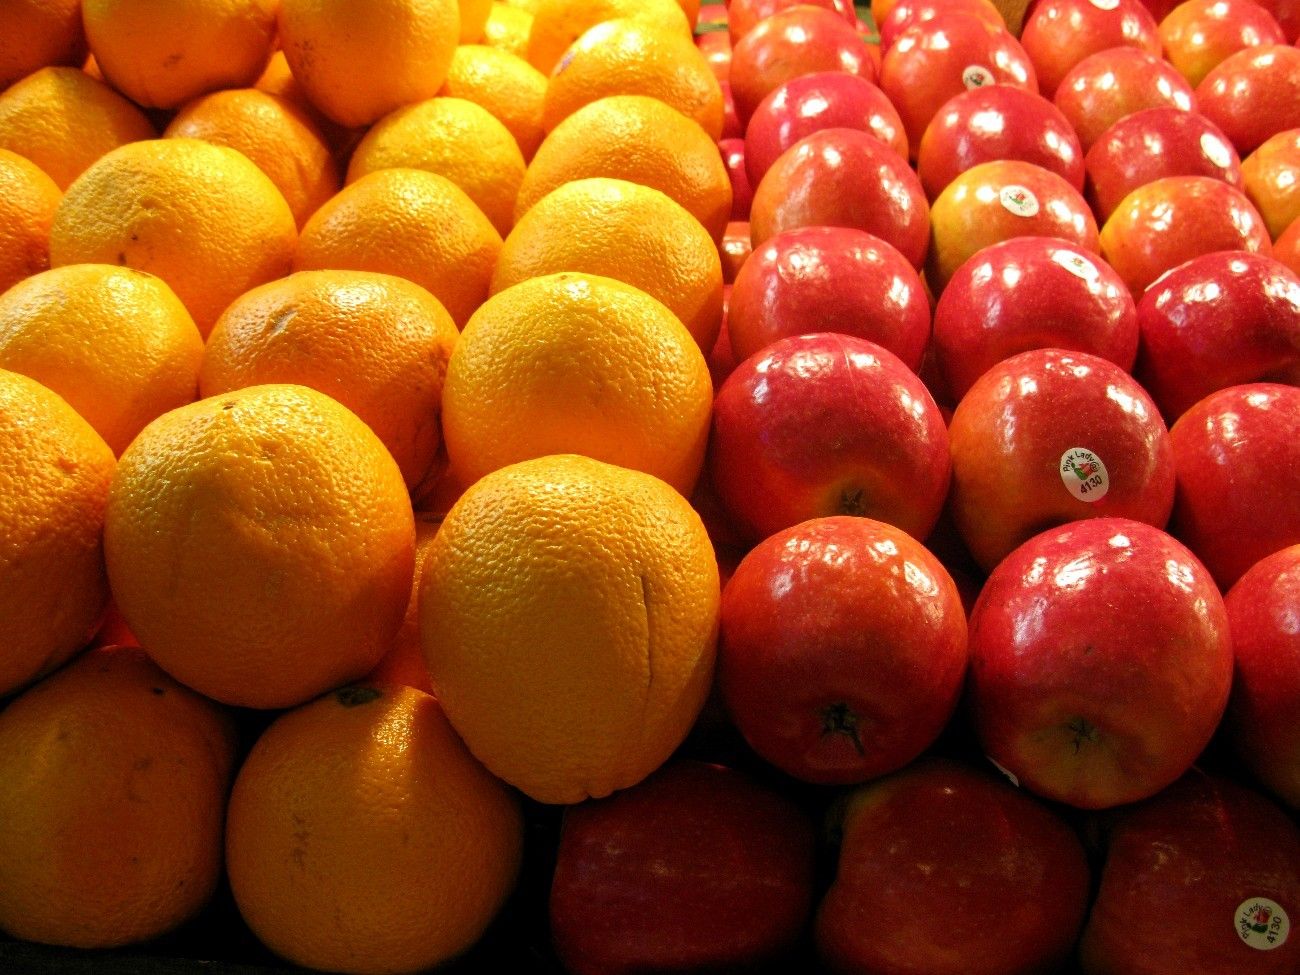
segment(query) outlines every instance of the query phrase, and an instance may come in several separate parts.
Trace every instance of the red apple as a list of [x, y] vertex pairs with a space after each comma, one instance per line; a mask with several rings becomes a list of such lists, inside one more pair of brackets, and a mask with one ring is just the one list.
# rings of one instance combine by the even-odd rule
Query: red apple
[[763, 98], [783, 83], [804, 74], [825, 71], [837, 71], [860, 76], [872, 82], [876, 81], [876, 69], [863, 40], [851, 24], [840, 14], [818, 7], [800, 5], [778, 11], [760, 21], [738, 41], [733, 49], [730, 82], [738, 118], [743, 128]]
[[979, 164], [957, 176], [937, 197], [931, 209], [932, 239], [926, 266], [926, 281], [938, 296], [957, 269], [978, 251], [994, 243], [1020, 236], [1058, 236], [1091, 253], [1098, 252], [1098, 230], [1091, 212], [1079, 191], [1057, 174], [1032, 163], [1015, 160], [1002, 160]]
[[931, 201], [959, 174], [983, 162], [1012, 159], [1033, 163], [1058, 174], [1079, 191], [1084, 187], [1083, 152], [1070, 124], [1052, 103], [1037, 93], [1009, 85], [995, 84], [967, 90], [948, 100], [927, 126], [917, 154], [917, 171]]
[[988, 0], [900, 0], [892, 6], [887, 17], [879, 23], [879, 44], [883, 52], [888, 50], [894, 42], [907, 28], [934, 18], [939, 15], [954, 12], [968, 13], [981, 20], [991, 29], [1006, 29], [1006, 24], [997, 7]]
[[891, 244], [917, 269], [923, 264], [930, 239], [929, 205], [919, 179], [903, 158], [874, 136], [857, 129], [836, 128], [817, 131], [799, 141], [779, 156], [756, 187], [751, 208], [751, 232], [755, 248], [782, 231], [811, 226], [851, 227], [867, 231]]
[[1052, 98], [1060, 83], [1073, 67], [1089, 55], [1112, 48], [1125, 46], [1143, 50], [1156, 57], [1161, 56], [1161, 43], [1156, 20], [1139, 0], [1040, 0], [1029, 10], [1020, 37], [1021, 44], [1033, 63], [1042, 95]]
[[905, 158], [908, 152], [907, 140], [901, 119], [888, 99], [876, 85], [862, 77], [841, 72], [817, 72], [792, 79], [770, 92], [753, 112], [745, 133], [746, 161], [751, 184], [756, 186], [777, 158], [805, 136], [826, 128], [856, 128], [876, 136]]
[[1300, 277], [1273, 258], [1236, 251], [1203, 254], [1161, 276], [1145, 293], [1138, 304], [1137, 318], [1141, 333], [1141, 347], [1135, 374], [1171, 423], [1206, 395], [1226, 387], [1264, 380], [1300, 385]]
[[1033, 799], [986, 774], [947, 761], [929, 760], [852, 792], [845, 804], [837, 873], [817, 912], [815, 935], [819, 953], [832, 972], [907, 975], [1027, 975], [1063, 971], [1087, 911], [1090, 877], [1084, 850], [1076, 834], [1062, 819]]
[[1246, 157], [1273, 135], [1300, 126], [1300, 49], [1283, 45], [1247, 48], [1226, 58], [1207, 74], [1196, 89], [1196, 99], [1200, 110], [1221, 128], [1233, 143], [1242, 157]]
[[958, 402], [983, 373], [1010, 356], [1033, 349], [1052, 348], [1088, 353], [1108, 360], [1124, 371], [1131, 370], [1138, 348], [1138, 326], [1134, 301], [1121, 279], [1104, 261], [1066, 241], [1050, 237], [1015, 237], [982, 249], [959, 267], [944, 289], [934, 312], [933, 347], [945, 390]]
[[970, 552], [988, 572], [1019, 545], [1049, 527], [1084, 519], [1115, 517], [1132, 519], [1161, 528], [1167, 523], [1174, 500], [1173, 454], [1168, 433], [1155, 404], [1135, 380], [1113, 363], [1091, 355], [1048, 348], [1023, 352], [995, 365], [976, 381], [959, 403], [949, 427], [952, 461], [951, 505], [954, 518]]
[[1236, 385], [1211, 394], [1187, 410], [1170, 429], [1178, 487], [1170, 529], [1200, 558], [1225, 590], [1255, 563], [1274, 552], [1300, 541], [1300, 388], [1270, 383]]
[[1142, 0], [1143, 4], [1156, 20], [1157, 24], [1165, 18], [1182, 0]]
[[1245, 192], [1265, 221], [1274, 241], [1300, 216], [1300, 127], [1281, 132], [1269, 138], [1244, 160], [1241, 168]]
[[1287, 43], [1282, 29], [1270, 13], [1253, 0], [1185, 0], [1159, 23], [1159, 34], [1165, 57], [1193, 86], [1198, 86], [1208, 72], [1229, 56], [1245, 48]]
[[732, 43], [729, 33], [727, 8], [721, 3], [701, 5], [694, 33], [696, 45], [704, 55], [719, 82], [729, 82]]
[[1264, 221], [1241, 191], [1218, 179], [1201, 176], [1169, 176], [1142, 185], [1125, 196], [1105, 222], [1100, 235], [1101, 254], [1122, 277], [1136, 298], [1165, 271], [1202, 254], [1225, 250], [1238, 250], [1269, 255], [1272, 248]]
[[902, 768], [933, 743], [948, 722], [960, 698], [967, 657], [966, 617], [958, 590], [941, 563], [916, 540], [898, 528], [869, 518], [837, 516], [809, 520], [768, 537], [746, 555], [729, 581], [723, 595], [718, 664], [719, 685], [729, 713], [748, 743], [762, 758], [793, 777], [818, 784], [854, 784]]
[[1073, 126], [1085, 152], [1112, 125], [1124, 117], [1147, 108], [1170, 107], [1190, 111], [1197, 107], [1192, 88], [1173, 67], [1156, 56], [1137, 48], [1121, 47], [1106, 50], [1090, 55], [1070, 70], [1057, 88], [1053, 101]]
[[719, 250], [725, 284], [732, 284], [739, 271], [752, 252], [751, 231], [748, 221], [729, 221], [726, 226]]
[[850, 25], [855, 24], [856, 18], [853, 5], [850, 0], [731, 0], [727, 5], [730, 38], [733, 45], [762, 21], [780, 11], [799, 5], [811, 5], [836, 12]]
[[738, 365], [715, 398], [709, 463], [714, 485], [734, 521], [755, 541], [810, 518], [842, 514], [867, 516], [900, 527], [916, 538], [925, 538], [937, 519], [947, 493], [949, 475], [948, 436], [941, 415], [921, 381], [895, 355], [867, 340], [833, 332], [783, 338]]
[[783, 337], [818, 332], [838, 332], [871, 340], [898, 356], [911, 371], [918, 371], [930, 334], [931, 317], [928, 298], [916, 270], [893, 246], [862, 230], [837, 227], [808, 227], [777, 234], [756, 249], [737, 276], [730, 306], [730, 336], [735, 355], [743, 360]]
[[1087, 184], [1085, 194], [1098, 220], [1104, 223], [1127, 194], [1141, 186], [1167, 176], [1211, 176], [1239, 189], [1244, 185], [1241, 165], [1237, 152], [1223, 132], [1202, 114], [1169, 107], [1158, 107], [1135, 112], [1114, 123], [1094, 143], [1086, 155]]
[[1273, 247], [1273, 257], [1296, 273], [1300, 275], [1300, 218], [1296, 218], [1276, 240]]
[[557, 956], [572, 975], [607, 975], [614, 972], [746, 970], [787, 958], [811, 914], [814, 843], [812, 823], [790, 800], [733, 769], [691, 761], [674, 761], [636, 786], [607, 798], [572, 806], [565, 811], [549, 899], [550, 928]]
[[1267, 556], [1244, 573], [1225, 596], [1235, 655], [1234, 681], [1225, 723], [1226, 735], [1237, 759], [1277, 796], [1294, 809], [1300, 809], [1300, 545], [1293, 545]]
[[731, 86], [729, 81], [721, 81], [719, 85], [723, 95], [724, 107], [724, 114], [723, 129], [721, 135], [721, 139], [736, 138], [743, 138], [744, 128], [741, 124], [737, 115]]
[[730, 179], [732, 191], [732, 202], [731, 221], [748, 221], [752, 197], [752, 188], [747, 174], [745, 154], [745, 143], [743, 139], [732, 138], [719, 141], [719, 148]]
[[996, 83], [1004, 83], [1036, 91], [1037, 83], [1031, 63], [1014, 36], [1007, 31], [991, 29], [984, 21], [968, 13], [955, 11], [915, 24], [904, 31], [884, 54], [880, 74], [880, 86], [894, 105], [903, 121], [913, 156], [917, 152], [926, 127], [949, 98], [971, 88]]
[[1267, 10], [1281, 26], [1287, 43], [1297, 43], [1300, 38], [1300, 0], [1257, 0], [1260, 6]]
[[1037, 535], [1010, 554], [989, 576], [970, 620], [971, 661], [967, 690], [978, 737], [987, 754], [1023, 786], [1044, 797], [1084, 808], [1104, 808], [1151, 797], [1187, 771], [1212, 737], [1228, 700], [1233, 663], [1226, 611], [1214, 579], [1181, 543], [1157, 528], [1128, 519], [1100, 518], [1075, 522]]
[[[715, 393], [729, 375], [738, 361], [732, 349], [729, 331], [729, 321], [730, 299], [733, 285], [725, 283], [723, 291], [723, 307], [721, 323], [718, 336], [713, 347], [706, 357]], [[700, 481], [705, 481], [706, 477], [701, 477]]]
[[1157, 797], [1120, 815], [1110, 830], [1100, 885], [1081, 943], [1080, 953], [1084, 975], [1291, 975], [1300, 970], [1300, 939], [1292, 928], [1300, 914], [1300, 831], [1284, 812], [1262, 796], [1228, 780], [1195, 771]]

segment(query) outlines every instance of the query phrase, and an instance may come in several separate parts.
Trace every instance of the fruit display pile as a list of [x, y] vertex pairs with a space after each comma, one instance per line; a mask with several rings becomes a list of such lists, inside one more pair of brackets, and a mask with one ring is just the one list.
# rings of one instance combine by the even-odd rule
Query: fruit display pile
[[177, 973], [838, 973], [842, 975], [1300, 975], [1300, 374], [1300, 2], [1289, 0], [642, 0], [0, 0], [0, 973]]

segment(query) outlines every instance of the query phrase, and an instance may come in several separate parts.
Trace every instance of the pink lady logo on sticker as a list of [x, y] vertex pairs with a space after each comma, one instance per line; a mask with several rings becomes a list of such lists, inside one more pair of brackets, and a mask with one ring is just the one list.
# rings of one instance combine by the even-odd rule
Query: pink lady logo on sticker
[[1071, 250], [1059, 249], [1052, 253], [1050, 259], [1062, 269], [1087, 282], [1092, 282], [1098, 278], [1099, 272], [1095, 264], [1083, 255]]
[[1289, 934], [1289, 919], [1284, 909], [1276, 902], [1268, 898], [1257, 897], [1243, 901], [1236, 910], [1236, 927], [1238, 935], [1245, 944], [1258, 950], [1271, 950], [1285, 943]]
[[1091, 503], [1105, 497], [1109, 487], [1109, 477], [1105, 465], [1097, 455], [1089, 449], [1081, 447], [1069, 448], [1061, 457], [1060, 476], [1067, 490], [1078, 500]]
[[991, 84], [995, 81], [995, 77], [990, 69], [981, 65], [970, 65], [965, 68], [962, 74], [962, 81], [965, 88], [969, 90], [982, 87]]
[[1039, 201], [1032, 191], [1021, 185], [1009, 185], [1002, 188], [999, 193], [999, 200], [1002, 206], [1014, 215], [1025, 217], [1031, 217], [1039, 213]]

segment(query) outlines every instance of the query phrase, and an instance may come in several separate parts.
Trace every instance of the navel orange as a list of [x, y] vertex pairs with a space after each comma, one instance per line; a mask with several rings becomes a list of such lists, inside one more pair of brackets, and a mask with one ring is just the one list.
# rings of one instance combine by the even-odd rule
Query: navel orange
[[50, 266], [50, 238], [54, 220], [62, 195], [53, 180], [31, 161], [6, 149], [0, 149], [0, 293], [17, 282]]

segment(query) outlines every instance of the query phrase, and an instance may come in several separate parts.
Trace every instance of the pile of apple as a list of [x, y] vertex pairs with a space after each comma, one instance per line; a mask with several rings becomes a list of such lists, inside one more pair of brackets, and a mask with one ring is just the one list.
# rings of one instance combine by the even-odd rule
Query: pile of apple
[[871, 5], [879, 35], [844, 1], [734, 0], [704, 9], [697, 38], [729, 96], [725, 157], [736, 200], [723, 252], [730, 287], [728, 320], [710, 362], [718, 385], [706, 481], [696, 494], [725, 570], [716, 696], [683, 754], [716, 759], [729, 732], [740, 742], [730, 768], [680, 757], [638, 787], [566, 812], [550, 897], [550, 928], [563, 965], [574, 973], [748, 969], [761, 964], [877, 975], [1014, 975], [1074, 971], [1095, 975], [1300, 973], [1300, 551], [1300, 3], [1275, 0], [1036, 0], [1011, 27], [990, 0], [899, 0]]

